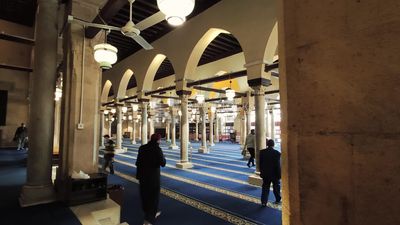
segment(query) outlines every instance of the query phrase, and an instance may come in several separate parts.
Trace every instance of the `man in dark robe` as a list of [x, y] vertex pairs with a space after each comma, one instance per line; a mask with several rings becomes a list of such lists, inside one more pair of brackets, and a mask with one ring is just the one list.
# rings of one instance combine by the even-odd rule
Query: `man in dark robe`
[[274, 202], [277, 204], [281, 202], [280, 187], [281, 172], [280, 159], [281, 153], [273, 148], [274, 146], [274, 140], [267, 140], [267, 149], [261, 150], [259, 159], [260, 158], [259, 162], [260, 166], [260, 175], [263, 180], [261, 200], [262, 205], [264, 208], [267, 204], [271, 182], [273, 185], [273, 192], [275, 196], [276, 201]]
[[159, 197], [160, 193], [160, 166], [165, 167], [166, 163], [166, 160], [161, 149], [159, 145], [161, 138], [161, 134], [153, 134], [150, 139], [149, 143], [145, 144], [140, 147], [136, 163], [137, 169], [136, 177], [139, 181], [139, 186], [142, 205], [143, 210], [145, 215], [145, 219], [144, 224], [148, 225], [154, 223], [156, 218], [160, 213], [158, 210]]

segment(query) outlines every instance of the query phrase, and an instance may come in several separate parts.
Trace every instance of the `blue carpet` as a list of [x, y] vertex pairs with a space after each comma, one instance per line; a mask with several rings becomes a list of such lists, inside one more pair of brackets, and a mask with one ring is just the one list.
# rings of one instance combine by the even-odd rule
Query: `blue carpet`
[[77, 225], [82, 225], [69, 208], [60, 203], [54, 203], [28, 207], [26, 208], [20, 208], [18, 200], [21, 189], [26, 179], [26, 169], [25, 165], [26, 161], [26, 156], [25, 152], [13, 150], [0, 150], [0, 194], [1, 198], [0, 205], [0, 224], [3, 225]]
[[[182, 182], [166, 177], [162, 177], [161, 180], [162, 187], [164, 187], [174, 191], [198, 200], [202, 202], [205, 202], [217, 208], [223, 209], [233, 214], [242, 216], [258, 222], [261, 224], [274, 225], [281, 225], [281, 211], [270, 208], [263, 208], [258, 204], [253, 203], [212, 191], [193, 185]], [[121, 172], [129, 175], [134, 176], [137, 168], [130, 167], [119, 163], [115, 163], [116, 169]], [[178, 171], [185, 172], [180, 170], [175, 170]], [[163, 168], [163, 172], [165, 171]]]
[[[160, 199], [159, 208], [162, 212], [161, 216], [157, 218], [156, 225], [172, 225], [179, 224], [202, 225], [207, 224], [218, 225], [231, 224], [223, 220], [196, 209], [188, 206], [178, 201], [172, 199], [163, 195], [160, 195]], [[138, 184], [126, 180], [117, 176], [112, 175], [107, 177], [110, 184], [120, 184], [125, 187], [124, 194], [124, 201], [121, 213], [121, 222], [126, 222], [132, 225], [139, 225], [143, 224], [143, 216], [139, 194], [139, 188]], [[192, 219], [197, 218], [199, 219]]]

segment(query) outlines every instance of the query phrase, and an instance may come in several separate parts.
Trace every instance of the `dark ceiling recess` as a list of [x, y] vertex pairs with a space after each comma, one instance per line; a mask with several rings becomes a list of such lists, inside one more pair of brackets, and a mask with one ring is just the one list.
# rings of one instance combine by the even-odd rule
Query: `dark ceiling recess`
[[175, 72], [171, 63], [168, 59], [169, 58], [165, 58], [165, 59], [160, 66], [157, 71], [154, 80], [156, 80], [161, 79], [169, 76], [174, 74]]
[[35, 21], [35, 14], [37, 5], [37, 1], [35, 0], [0, 0], [0, 19], [1, 19], [31, 27], [34, 25]]
[[[117, 31], [112, 31], [108, 36], [107, 41], [111, 44], [118, 48], [118, 59], [119, 61], [138, 51], [142, 49], [136, 42]], [[136, 0], [133, 4], [133, 21], [135, 24], [154, 14], [159, 11], [156, 0]], [[164, 19], [163, 21], [153, 26], [141, 31], [141, 36], [145, 39], [150, 43], [160, 38], [164, 35], [173, 30], [176, 27], [170, 26]], [[106, 20], [107, 24], [115, 26], [120, 27], [124, 26], [129, 19], [129, 4], [127, 0], [126, 3], [110, 20]], [[189, 20], [220, 1], [221, 0], [196, 0], [195, 9], [186, 19]]]
[[198, 64], [198, 66], [206, 64], [226, 57], [242, 52], [242, 49], [239, 43], [235, 37], [231, 34], [221, 33], [209, 44], [203, 53], [201, 58]]
[[108, 97], [109, 97], [114, 95], [114, 91], [113, 86], [111, 86], [109, 92]]
[[133, 88], [137, 86], [136, 80], [134, 75], [132, 75], [128, 83], [127, 88], [128, 89], [129, 89]]

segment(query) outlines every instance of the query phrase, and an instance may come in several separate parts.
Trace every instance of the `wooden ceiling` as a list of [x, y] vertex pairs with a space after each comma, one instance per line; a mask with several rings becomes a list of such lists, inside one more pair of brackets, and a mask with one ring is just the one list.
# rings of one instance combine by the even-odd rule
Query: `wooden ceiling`
[[35, 14], [37, 5], [36, 0], [0, 0], [0, 19], [1, 19], [31, 27], [34, 25], [35, 21]]

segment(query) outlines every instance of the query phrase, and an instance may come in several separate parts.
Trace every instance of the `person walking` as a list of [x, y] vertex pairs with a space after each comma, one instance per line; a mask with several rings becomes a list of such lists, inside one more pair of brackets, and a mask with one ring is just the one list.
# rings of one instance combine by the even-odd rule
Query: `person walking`
[[275, 143], [272, 139], [267, 141], [267, 148], [260, 151], [259, 163], [260, 167], [260, 176], [263, 180], [262, 188], [261, 201], [263, 208], [267, 205], [270, 187], [271, 183], [273, 184], [273, 192], [275, 196], [275, 204], [280, 203], [281, 199], [280, 190], [281, 168], [280, 163], [280, 159], [281, 153], [273, 148]]
[[104, 157], [103, 171], [106, 171], [106, 169], [108, 166], [110, 170], [110, 174], [114, 174], [113, 161], [115, 154], [115, 145], [114, 141], [111, 140], [109, 135], [106, 135], [102, 136], [106, 139], [104, 140], [105, 144]]
[[[244, 149], [248, 148], [246, 149], [249, 151], [250, 155], [250, 157], [247, 164], [248, 167], [255, 166], [254, 160], [255, 158], [255, 145], [256, 147], [255, 138], [255, 131], [253, 128], [246, 138], [246, 141]], [[251, 162], [251, 165], [250, 164]]]
[[17, 128], [17, 129], [14, 136], [14, 141], [16, 141], [18, 145], [17, 148], [17, 150], [23, 150], [25, 148], [25, 144], [27, 140], [28, 136], [28, 131], [24, 123], [21, 123], [21, 126]]
[[154, 224], [155, 220], [161, 213], [161, 211], [158, 211], [158, 207], [160, 191], [160, 166], [164, 168], [166, 164], [166, 160], [163, 154], [162, 150], [159, 146], [161, 138], [161, 134], [152, 134], [150, 140], [147, 144], [140, 146], [139, 151], [136, 162], [137, 171], [136, 172], [136, 177], [139, 181], [139, 187], [142, 206], [145, 215], [144, 218], [144, 225]]

